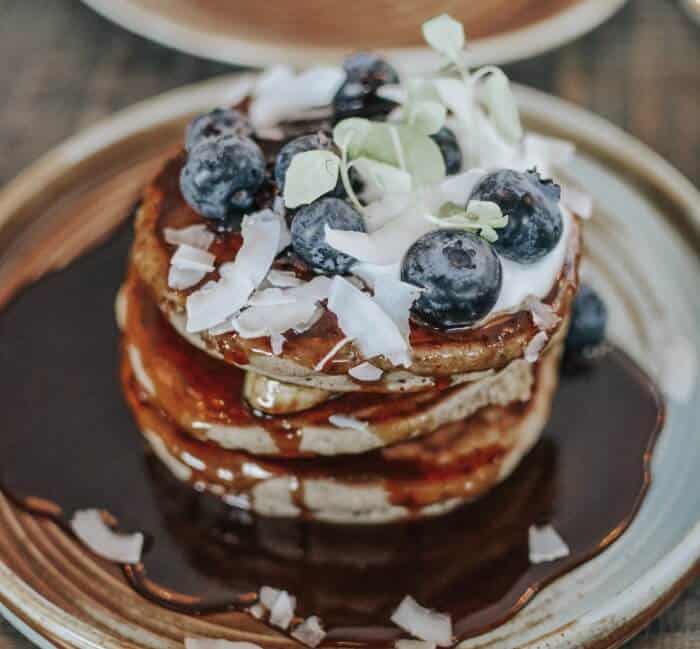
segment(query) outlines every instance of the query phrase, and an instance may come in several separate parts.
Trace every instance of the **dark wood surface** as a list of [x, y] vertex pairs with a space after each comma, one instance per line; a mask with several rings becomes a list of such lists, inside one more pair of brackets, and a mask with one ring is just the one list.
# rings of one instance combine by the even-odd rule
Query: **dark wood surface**
[[[174, 87], [223, 74], [232, 68], [168, 50], [114, 27], [75, 0], [0, 0], [0, 184], [5, 183], [33, 160], [66, 137], [121, 108]], [[700, 185], [700, 31], [672, 0], [631, 0], [625, 9], [596, 31], [557, 51], [506, 68], [514, 80], [557, 95], [595, 111], [640, 138], [685, 173], [695, 183]], [[631, 649], [700, 649], [700, 583], [696, 583], [674, 606], [630, 644]], [[25, 649], [30, 645], [0, 620], [0, 649]]]

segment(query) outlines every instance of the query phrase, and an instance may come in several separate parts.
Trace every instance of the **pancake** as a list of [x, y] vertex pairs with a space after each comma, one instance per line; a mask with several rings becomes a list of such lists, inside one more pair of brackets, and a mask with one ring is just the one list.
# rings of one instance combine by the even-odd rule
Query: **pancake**
[[200, 490], [209, 490], [229, 504], [267, 516], [300, 517], [347, 523], [374, 523], [441, 514], [483, 494], [507, 477], [536, 442], [547, 421], [558, 380], [559, 346], [545, 355], [535, 366], [535, 383], [531, 399], [526, 402], [483, 408], [465, 420], [449, 424], [422, 438], [360, 455], [331, 458], [270, 460], [223, 448], [193, 439], [168, 418], [136, 380], [125, 354], [122, 365], [122, 379], [126, 396], [141, 431], [153, 451], [177, 478]]
[[[445, 424], [462, 420], [487, 405], [503, 405], [529, 399], [533, 381], [532, 365], [521, 359], [514, 361], [501, 371], [491, 373], [481, 380], [450, 388], [426, 390], [415, 394], [384, 395], [358, 392], [315, 401], [314, 407], [299, 413], [282, 416], [268, 416], [254, 411], [243, 399], [247, 381], [245, 371], [217, 360], [194, 348], [175, 332], [155, 305], [143, 283], [132, 272], [119, 294], [119, 318], [124, 337], [125, 354], [133, 374], [154, 403], [184, 431], [201, 440], [211, 442], [225, 448], [244, 450], [251, 453], [286, 457], [359, 453], [430, 433]], [[281, 384], [287, 395], [287, 404], [302, 401], [309, 389]], [[331, 423], [333, 416], [343, 418]]]
[[[217, 335], [206, 332], [187, 336], [190, 342], [227, 362], [288, 382], [333, 391], [371, 391], [422, 390], [435, 385], [443, 377], [455, 377], [502, 368], [523, 355], [529, 343], [539, 331], [529, 310], [524, 309], [513, 313], [495, 314], [474, 328], [455, 331], [438, 331], [412, 321], [410, 337], [412, 353], [410, 366], [405, 370], [397, 368], [382, 357], [370, 360], [385, 371], [381, 381], [363, 384], [348, 376], [347, 371], [365, 360], [352, 343], [344, 345], [322, 371], [314, 369], [344, 337], [333, 314], [325, 310], [321, 318], [310, 328], [302, 333], [288, 333], [282, 352], [273, 355], [269, 338], [244, 338], [233, 332]], [[188, 206], [181, 195], [178, 179], [184, 160], [182, 153], [170, 159], [145, 190], [135, 223], [135, 239], [132, 255], [134, 267], [174, 326], [184, 334], [184, 313], [187, 296], [207, 281], [217, 277], [216, 270], [191, 289], [177, 290], [168, 287], [168, 270], [174, 247], [165, 242], [162, 232], [165, 227], [178, 228], [203, 222], [202, 218]], [[551, 340], [566, 320], [577, 285], [580, 248], [580, 223], [573, 218], [564, 265], [549, 294], [541, 301], [562, 319], [546, 331]], [[238, 232], [217, 236], [209, 251], [215, 255], [217, 264], [234, 259], [242, 240]], [[311, 272], [291, 253], [285, 253], [275, 261], [274, 268], [293, 271], [308, 280]], [[269, 204], [271, 195], [261, 191], [259, 208]], [[264, 150], [269, 151], [272, 144], [262, 142]]]

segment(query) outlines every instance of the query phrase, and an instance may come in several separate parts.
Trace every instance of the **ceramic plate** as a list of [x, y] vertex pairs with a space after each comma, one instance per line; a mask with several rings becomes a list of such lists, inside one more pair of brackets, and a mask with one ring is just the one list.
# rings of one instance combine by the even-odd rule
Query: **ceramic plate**
[[[700, 570], [700, 492], [696, 487], [700, 464], [700, 447], [697, 443], [700, 391], [696, 382], [700, 341], [700, 295], [696, 289], [700, 270], [700, 194], [685, 178], [644, 146], [597, 117], [554, 98], [520, 87], [517, 92], [529, 128], [575, 141], [580, 149], [570, 174], [596, 197], [595, 215], [587, 226], [585, 274], [605, 295], [611, 310], [611, 336], [653, 375], [668, 395], [668, 417], [653, 457], [653, 481], [644, 504], [629, 530], [604, 553], [546, 588], [514, 619], [484, 636], [464, 641], [463, 648], [520, 649], [608, 648], [621, 645], [668, 605]], [[181, 135], [184, 121], [191, 113], [233, 100], [234, 77], [180, 89], [136, 106], [67, 141], [23, 173], [0, 194], [0, 306], [6, 304], [22, 286], [67, 263], [109, 234], [126, 215], [140, 188]], [[121, 648], [180, 648], [185, 635], [261, 641], [238, 615], [191, 618], [145, 602], [125, 584], [119, 571], [93, 557], [52, 522], [23, 513], [0, 495], [0, 607], [9, 620], [42, 646]], [[104, 193], [92, 222], [75, 224], [75, 213]], [[293, 646], [286, 638], [279, 638], [274, 647]]]
[[[213, 19], [204, 3], [186, 6], [184, 10], [173, 8], [173, 4], [156, 0], [83, 0], [86, 4], [110, 20], [133, 32], [167, 46], [195, 55], [228, 63], [258, 66], [284, 62], [302, 66], [328, 62], [336, 62], [356, 47], [316, 46], [307, 39], [301, 44], [281, 44], [270, 39], [257, 38], [249, 33], [242, 37], [243, 30], [225, 26], [222, 21]], [[563, 7], [528, 25], [470, 41], [470, 56], [474, 65], [504, 63], [530, 57], [562, 45], [588, 32], [609, 18], [624, 4], [626, 0], [580, 0], [573, 2], [562, 2]], [[384, 51], [384, 55], [393, 60], [399, 68], [411, 69], [415, 74], [422, 69], [435, 69], [435, 60], [428, 50], [415, 47], [398, 47]], [[287, 31], [295, 31], [294, 13], [292, 14]]]

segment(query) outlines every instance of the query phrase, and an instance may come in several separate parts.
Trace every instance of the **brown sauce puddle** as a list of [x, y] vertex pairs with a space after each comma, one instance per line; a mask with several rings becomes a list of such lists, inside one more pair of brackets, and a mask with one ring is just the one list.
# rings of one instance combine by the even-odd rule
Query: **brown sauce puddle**
[[[100, 506], [116, 516], [123, 530], [144, 530], [149, 538], [142, 569], [125, 571], [125, 579], [146, 596], [174, 609], [200, 614], [227, 609], [265, 584], [287, 589], [298, 597], [297, 615], [319, 614], [330, 631], [324, 644], [387, 645], [402, 634], [387, 622], [393, 609], [407, 593], [424, 605], [452, 614], [459, 639], [482, 632], [510, 618], [539, 588], [601, 551], [628, 527], [648, 486], [651, 448], [663, 420], [663, 406], [653, 385], [621, 351], [612, 350], [588, 370], [563, 377], [549, 424], [541, 442], [509, 480], [483, 499], [441, 519], [373, 527], [358, 527], [258, 518], [230, 509], [213, 497], [199, 494], [174, 481], [153, 459], [143, 454], [143, 444], [121, 394], [118, 376], [118, 336], [112, 304], [123, 275], [131, 234], [126, 225], [105, 245], [24, 292], [0, 314], [0, 389], [3, 395], [3, 430], [0, 439], [0, 485], [16, 502], [41, 513], [51, 513], [50, 502], [60, 506], [59, 520], [66, 521], [75, 509]], [[533, 522], [552, 523], [572, 548], [569, 558], [532, 567], [528, 562], [527, 530]]]

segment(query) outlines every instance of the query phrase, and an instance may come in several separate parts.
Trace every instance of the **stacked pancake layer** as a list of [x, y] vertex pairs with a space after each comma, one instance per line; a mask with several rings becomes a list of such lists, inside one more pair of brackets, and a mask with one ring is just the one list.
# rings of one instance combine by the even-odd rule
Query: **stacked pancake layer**
[[[191, 334], [185, 330], [183, 309], [188, 292], [168, 288], [168, 266], [176, 247], [167, 243], [163, 230], [184, 228], [202, 221], [182, 200], [176, 180], [183, 157], [171, 160], [146, 191], [135, 224], [136, 234], [129, 273], [117, 299], [117, 315], [122, 333], [122, 378], [127, 401], [150, 448], [176, 477], [201, 490], [210, 490], [232, 505], [264, 515], [313, 518], [337, 522], [374, 523], [439, 514], [479, 496], [505, 479], [534, 445], [546, 423], [558, 378], [558, 363], [572, 296], [576, 288], [579, 238], [575, 219], [564, 265], [549, 295], [542, 302], [552, 317], [543, 325], [529, 309], [494, 316], [474, 329], [442, 334], [411, 323], [412, 361], [410, 367], [395, 367], [381, 359], [370, 359], [383, 373], [375, 381], [359, 380], [347, 371], [366, 361], [350, 343], [331, 353], [343, 335], [326, 313], [307, 331], [288, 337], [282, 352], [272, 353], [269, 339], [245, 339], [234, 332]], [[211, 248], [220, 263], [236, 256], [240, 234], [219, 234]], [[545, 330], [548, 344], [531, 357], [532, 340]], [[278, 269], [300, 273], [289, 259], [280, 259]]]

